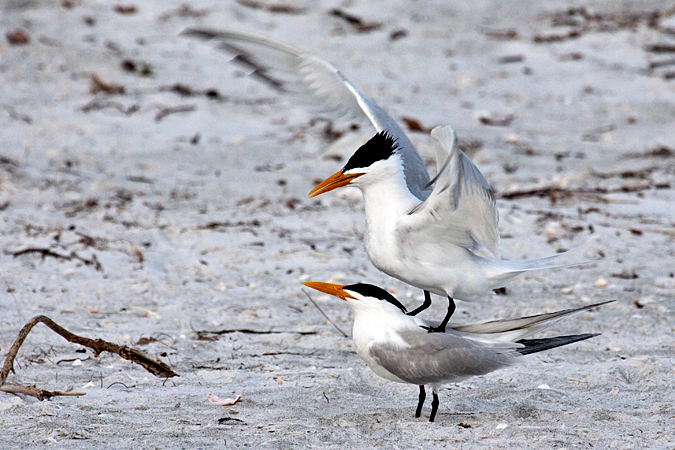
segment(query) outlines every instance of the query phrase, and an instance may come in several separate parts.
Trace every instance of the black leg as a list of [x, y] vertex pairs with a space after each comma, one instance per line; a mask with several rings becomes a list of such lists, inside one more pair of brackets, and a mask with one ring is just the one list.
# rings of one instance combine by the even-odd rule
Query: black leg
[[452, 316], [453, 315], [456, 308], [456, 306], [454, 302], [454, 298], [448, 297], [449, 304], [448, 307], [447, 313], [439, 327], [439, 331], [444, 332], [445, 332], [446, 327], [449, 320]]
[[435, 417], [438, 409], [439, 403], [438, 394], [434, 391], [433, 393], [432, 408], [429, 422], [434, 422]]
[[424, 290], [425, 299], [423, 304], [419, 307], [412, 311], [407, 313], [407, 315], [411, 316], [415, 316], [421, 312], [425, 310], [431, 306], [431, 299], [430, 294], [428, 291]]
[[448, 309], [446, 315], [440, 325], [436, 327], [432, 327], [428, 329], [429, 333], [434, 332], [438, 332], [445, 333], [446, 327], [449, 320], [452, 316], [454, 312], [456, 307], [454, 301], [451, 297], [448, 297], [449, 302]]
[[425, 402], [426, 395], [426, 391], [425, 390], [424, 385], [419, 385], [420, 390], [419, 395], [419, 399], [416, 411], [415, 417], [418, 418], [420, 417], [424, 402]]

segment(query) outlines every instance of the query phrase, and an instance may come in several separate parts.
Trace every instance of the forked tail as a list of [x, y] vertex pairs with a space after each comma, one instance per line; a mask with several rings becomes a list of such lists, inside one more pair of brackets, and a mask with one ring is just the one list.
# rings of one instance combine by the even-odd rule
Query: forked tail
[[539, 352], [566, 345], [588, 339], [600, 335], [598, 334], [581, 334], [579, 335], [575, 335], [561, 336], [549, 338], [533, 339], [523, 339], [516, 342], [525, 346], [526, 347], [515, 350], [522, 355], [525, 355]]

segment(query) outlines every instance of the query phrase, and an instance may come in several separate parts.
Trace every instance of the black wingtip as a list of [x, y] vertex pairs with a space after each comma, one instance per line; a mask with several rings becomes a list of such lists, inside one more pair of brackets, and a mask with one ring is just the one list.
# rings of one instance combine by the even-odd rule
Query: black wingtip
[[224, 38], [215, 47], [220, 50], [235, 56], [231, 61], [251, 70], [249, 75], [268, 85], [270, 87], [280, 92], [286, 92], [284, 82], [273, 77], [269, 72], [269, 68], [262, 64], [244, 48], [242, 48], [230, 42], [238, 39], [235, 35], [225, 32], [220, 32], [207, 29], [185, 28], [177, 35], [197, 38], [207, 42], [219, 38]]
[[576, 335], [560, 336], [551, 338], [533, 339], [523, 339], [516, 342], [525, 346], [524, 348], [515, 350], [522, 355], [526, 355], [543, 351], [570, 344], [592, 338], [601, 335], [598, 333], [596, 334], [586, 334]]

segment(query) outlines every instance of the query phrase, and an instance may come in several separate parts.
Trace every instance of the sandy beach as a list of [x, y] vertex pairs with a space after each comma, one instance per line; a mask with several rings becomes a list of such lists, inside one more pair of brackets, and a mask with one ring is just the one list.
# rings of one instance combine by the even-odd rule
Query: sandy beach
[[[122, 2], [4, 0], [0, 5], [0, 354], [3, 361], [22, 326], [34, 315], [46, 315], [71, 332], [134, 347], [168, 364], [181, 376], [164, 380], [113, 354], [96, 356], [38, 324], [23, 345], [7, 382], [87, 394], [43, 400], [0, 392], [0, 448], [172, 448], [513, 448], [675, 449], [675, 11], [673, 2], [547, 1], [475, 1], [470, 3], [273, 0]], [[263, 35], [314, 53], [336, 65], [358, 89], [401, 122], [434, 174], [434, 152], [428, 130], [439, 125], [453, 125], [463, 147], [493, 187], [500, 213], [501, 256], [515, 260], [545, 257], [589, 242], [578, 256], [592, 264], [526, 274], [506, 287], [506, 295], [491, 294], [474, 303], [458, 302], [453, 322], [467, 323], [544, 313], [613, 299], [617, 301], [563, 321], [541, 335], [602, 333], [593, 339], [524, 358], [519, 365], [442, 388], [437, 422], [428, 423], [429, 404], [416, 420], [417, 388], [378, 378], [355, 353], [352, 342], [328, 323], [303, 291], [301, 282], [370, 283], [386, 288], [409, 308], [421, 304], [423, 293], [376, 270], [365, 253], [363, 203], [359, 190], [347, 187], [310, 200], [306, 195], [316, 183], [338, 170], [374, 132], [370, 126], [315, 113], [256, 80], [210, 44], [177, 35], [187, 27], [230, 29]], [[315, 292], [307, 292], [341, 329], [350, 331], [353, 314], [343, 302]], [[425, 318], [441, 318], [447, 301], [436, 297]], [[209, 394], [239, 401], [226, 407], [209, 401]]]

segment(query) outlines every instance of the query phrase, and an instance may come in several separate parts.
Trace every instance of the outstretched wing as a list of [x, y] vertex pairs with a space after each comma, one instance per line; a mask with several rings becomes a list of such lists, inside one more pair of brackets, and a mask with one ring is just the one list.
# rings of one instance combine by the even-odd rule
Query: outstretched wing
[[402, 337], [408, 346], [403, 348], [390, 341], [384, 342], [373, 341], [368, 348], [369, 354], [374, 360], [388, 371], [403, 381], [420, 385], [448, 382], [457, 382], [473, 376], [486, 374], [513, 363], [516, 355], [514, 351], [523, 345], [509, 343], [490, 345], [468, 340], [451, 333], [428, 333], [421, 329], [419, 333], [408, 333]]
[[553, 325], [562, 319], [587, 310], [609, 303], [616, 301], [614, 300], [587, 305], [581, 307], [563, 310], [555, 312], [523, 317], [515, 319], [506, 319], [475, 324], [452, 326], [453, 330], [464, 333], [469, 333], [464, 337], [479, 339], [482, 337], [491, 341], [497, 340], [502, 342], [515, 341], [531, 335]]
[[181, 34], [215, 42], [216, 47], [236, 56], [233, 61], [252, 70], [251, 75], [279, 91], [293, 95], [316, 111], [338, 117], [362, 121], [367, 118], [378, 132], [385, 130], [395, 139], [401, 150], [408, 189], [418, 198], [423, 199], [429, 195], [424, 191], [430, 179], [423, 163], [413, 145], [397, 123], [380, 107], [366, 98], [332, 65], [323, 59], [282, 43], [254, 35], [229, 31], [219, 31], [199, 29], [186, 29]]
[[404, 240], [413, 247], [416, 242], [426, 242], [443, 241], [468, 249], [486, 248], [498, 259], [498, 213], [493, 192], [488, 183], [478, 169], [458, 147], [454, 130], [448, 126], [434, 128], [430, 134], [438, 141], [437, 150], [437, 159], [438, 173], [432, 181], [434, 185], [433, 190], [429, 197], [412, 210], [409, 214], [400, 218], [397, 227], [400, 239]]

